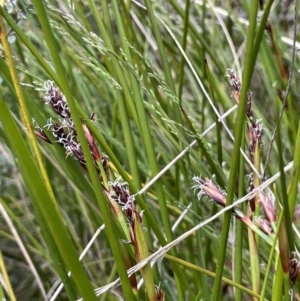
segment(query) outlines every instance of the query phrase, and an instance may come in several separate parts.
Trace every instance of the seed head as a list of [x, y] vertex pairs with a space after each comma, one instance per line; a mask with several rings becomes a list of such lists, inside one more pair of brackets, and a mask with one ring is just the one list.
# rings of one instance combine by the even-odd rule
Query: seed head
[[269, 235], [273, 232], [270, 222], [265, 219], [264, 219], [260, 216], [254, 218], [254, 222], [258, 225], [261, 230], [268, 235]]
[[259, 193], [259, 198], [260, 204], [261, 204], [266, 217], [270, 223], [271, 223], [275, 222], [276, 218], [276, 214], [275, 197], [271, 190], [268, 190], [268, 193], [260, 192]]
[[197, 183], [193, 187], [195, 191], [199, 189], [199, 191], [197, 194], [198, 199], [200, 199], [202, 195], [209, 197], [213, 202], [224, 207], [225, 207], [226, 203], [226, 197], [224, 192], [222, 191], [209, 179], [202, 180], [200, 177], [194, 177], [193, 180]]
[[248, 134], [250, 142], [249, 147], [249, 152], [252, 159], [253, 160], [254, 155], [257, 144], [260, 148], [261, 143], [262, 133], [262, 127], [258, 120], [256, 121], [252, 120], [251, 119], [250, 124], [248, 127]]
[[230, 68], [228, 71], [228, 75], [229, 79], [232, 89], [232, 95], [235, 100], [238, 105], [239, 103], [240, 98], [241, 82], [239, 76], [232, 70]]
[[55, 85], [53, 81], [46, 81], [44, 85], [46, 90], [46, 94], [44, 97], [44, 101], [48, 104], [50, 105], [54, 112], [58, 114], [60, 117], [69, 119], [72, 117], [71, 116], [68, 104], [65, 97], [61, 91]]
[[137, 218], [140, 223], [142, 223], [142, 219], [141, 215], [137, 212], [135, 205], [135, 200], [134, 196], [131, 195], [128, 188], [128, 184], [125, 182], [121, 183], [119, 178], [117, 180], [113, 182], [109, 182], [109, 186], [111, 187], [110, 192], [110, 197], [115, 200], [126, 214], [129, 221], [131, 224], [133, 217], [133, 215], [136, 214]]

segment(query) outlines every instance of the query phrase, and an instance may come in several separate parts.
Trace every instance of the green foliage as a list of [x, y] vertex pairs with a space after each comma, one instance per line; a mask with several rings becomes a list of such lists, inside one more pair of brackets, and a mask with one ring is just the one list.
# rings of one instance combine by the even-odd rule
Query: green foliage
[[[290, 298], [288, 291], [298, 295], [299, 259], [297, 253], [297, 224], [293, 217], [297, 210], [300, 155], [299, 108], [298, 103], [299, 61], [293, 57], [293, 39], [294, 14], [292, 5], [269, 1], [262, 7], [252, 1], [242, 1], [241, 6], [233, 1], [186, 1], [182, 6], [176, 1], [117, 1], [32, 1], [33, 5], [21, 0], [16, 3], [8, 2], [0, 10], [0, 38], [2, 44], [0, 62], [0, 248], [0, 296], [18, 300], [146, 300], [285, 300]], [[71, 115], [71, 125], [45, 101], [49, 80], [64, 95]], [[76, 143], [81, 160], [53, 136], [54, 122], [62, 126]]]

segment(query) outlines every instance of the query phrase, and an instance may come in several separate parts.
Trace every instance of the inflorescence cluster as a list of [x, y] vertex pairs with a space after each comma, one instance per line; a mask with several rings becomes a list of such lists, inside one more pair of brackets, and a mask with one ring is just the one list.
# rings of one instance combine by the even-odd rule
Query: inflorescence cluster
[[[276, 206], [275, 197], [271, 190], [267, 189], [266, 191], [260, 191], [256, 192], [254, 197], [249, 201], [250, 209], [248, 214], [244, 214], [238, 206], [235, 206], [232, 211], [233, 215], [251, 229], [254, 230], [256, 226], [267, 235], [273, 235], [276, 229], [276, 222], [278, 217], [276, 213]], [[259, 120], [254, 119], [252, 108], [252, 93], [248, 90], [246, 104], [246, 112], [247, 126], [249, 143], [248, 148], [250, 160], [255, 166], [260, 165], [255, 161], [259, 157], [259, 153], [262, 141], [262, 127]], [[214, 203], [225, 208], [226, 204], [226, 193], [214, 184], [211, 179], [201, 179], [201, 177], [194, 177], [195, 184], [194, 189], [199, 200], [203, 196], [208, 198]], [[241, 87], [241, 82], [239, 76], [233, 71], [229, 69], [228, 76], [232, 91], [232, 96], [239, 106]], [[300, 271], [300, 265], [299, 256], [294, 252], [290, 252], [289, 263], [289, 270], [291, 286], [294, 284]], [[249, 192], [253, 191], [256, 188], [252, 176], [249, 176]], [[300, 214], [300, 206], [297, 206], [294, 213], [293, 223], [297, 220]], [[258, 217], [256, 208], [259, 205], [265, 215]]]

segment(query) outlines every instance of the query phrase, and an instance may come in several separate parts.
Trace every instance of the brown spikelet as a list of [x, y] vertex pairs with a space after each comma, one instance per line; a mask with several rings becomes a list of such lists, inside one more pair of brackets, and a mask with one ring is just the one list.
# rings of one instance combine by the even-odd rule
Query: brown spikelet
[[194, 177], [193, 180], [197, 183], [194, 187], [195, 189], [199, 189], [200, 190], [197, 195], [198, 199], [203, 195], [208, 196], [211, 200], [217, 204], [223, 206], [221, 207], [225, 207], [226, 203], [226, 197], [222, 191], [209, 179], [202, 180], [200, 177]]
[[84, 133], [86, 138], [91, 152], [94, 160], [96, 161], [100, 161], [101, 157], [100, 153], [95, 143], [94, 139], [87, 126], [83, 123], [82, 125]]
[[292, 252], [290, 256], [289, 265], [289, 272], [291, 284], [291, 286], [293, 286], [297, 279], [299, 273], [300, 263], [297, 256], [296, 252]]
[[232, 95], [235, 100], [238, 105], [240, 100], [241, 82], [239, 76], [232, 70], [230, 68], [228, 71], [228, 75], [229, 79], [232, 89]]
[[65, 97], [62, 93], [59, 88], [56, 87], [53, 81], [47, 81], [45, 84], [46, 91], [46, 95], [44, 97], [44, 101], [51, 106], [52, 110], [61, 117], [65, 119], [66, 117], [67, 119], [71, 118], [71, 116], [68, 104]]
[[272, 192], [269, 190], [267, 194], [263, 192], [260, 192], [259, 194], [259, 198], [260, 204], [261, 204], [266, 217], [270, 223], [274, 223], [276, 220], [276, 213], [275, 202], [275, 198]]
[[273, 232], [270, 222], [268, 220], [261, 218], [263, 217], [259, 217], [255, 219], [255, 222], [259, 227], [262, 231], [268, 235], [269, 235]]

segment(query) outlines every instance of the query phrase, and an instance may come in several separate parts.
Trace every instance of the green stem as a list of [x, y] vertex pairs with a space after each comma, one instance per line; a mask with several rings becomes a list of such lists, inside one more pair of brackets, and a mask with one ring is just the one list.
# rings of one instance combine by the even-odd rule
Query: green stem
[[[247, 40], [245, 58], [245, 65], [242, 78], [242, 86], [239, 107], [238, 105], [237, 125], [235, 129], [235, 138], [233, 151], [232, 162], [230, 169], [230, 173], [229, 180], [226, 203], [226, 206], [231, 205], [233, 201], [236, 185], [236, 179], [239, 162], [240, 152], [244, 127], [245, 114], [247, 94], [252, 74], [252, 66], [254, 58], [252, 56], [253, 44], [255, 36], [255, 32], [257, 19], [258, 1], [254, 1], [251, 5], [250, 16], [250, 22], [247, 36]], [[231, 217], [231, 211], [225, 212], [224, 218], [220, 243], [220, 248], [218, 258], [216, 274], [216, 278], [214, 283], [212, 301], [218, 301], [221, 288], [221, 282], [225, 258], [229, 230]]]

